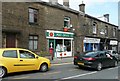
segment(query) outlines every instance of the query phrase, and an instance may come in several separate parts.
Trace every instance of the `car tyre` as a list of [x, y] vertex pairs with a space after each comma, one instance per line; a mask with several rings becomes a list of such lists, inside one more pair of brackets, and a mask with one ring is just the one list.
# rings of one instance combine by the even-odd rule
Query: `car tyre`
[[0, 67], [0, 78], [2, 78], [7, 74], [7, 70], [3, 67]]
[[40, 71], [42, 72], [46, 72], [48, 69], [48, 65], [46, 64], [42, 64], [40, 67]]
[[98, 71], [102, 70], [102, 64], [100, 63], [98, 63], [96, 68]]

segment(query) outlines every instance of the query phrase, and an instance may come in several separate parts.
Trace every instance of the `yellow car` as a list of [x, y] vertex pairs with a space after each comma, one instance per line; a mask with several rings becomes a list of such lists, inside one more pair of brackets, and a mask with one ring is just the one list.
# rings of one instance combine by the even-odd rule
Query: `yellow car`
[[28, 71], [33, 70], [39, 70], [43, 72], [44, 72], [50, 69], [51, 66], [50, 61], [49, 59], [42, 57], [41, 57], [34, 53], [26, 49], [18, 48], [1, 48], [0, 51], [0, 77], [4, 77], [6, 74], [16, 72]]

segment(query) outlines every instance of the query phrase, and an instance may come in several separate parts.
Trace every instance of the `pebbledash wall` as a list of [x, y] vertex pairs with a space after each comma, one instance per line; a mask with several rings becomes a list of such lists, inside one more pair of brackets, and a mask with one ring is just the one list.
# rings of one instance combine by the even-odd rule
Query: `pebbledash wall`
[[[81, 4], [83, 5], [79, 7], [81, 11], [78, 11], [71, 9], [67, 6], [56, 3], [42, 2], [3, 2], [2, 5], [2, 47], [16, 47], [29, 49], [36, 52], [44, 51], [53, 53], [54, 57], [65, 57], [74, 56], [75, 52], [77, 51], [81, 52], [85, 51], [94, 50], [96, 49], [92, 47], [97, 47], [97, 50], [103, 50], [106, 45], [107, 50], [108, 49], [112, 49], [112, 46], [115, 50], [117, 47], [116, 43], [118, 42], [117, 36], [117, 32], [118, 26], [108, 23], [110, 22], [105, 22], [98, 19], [89, 15], [85, 14], [84, 9], [85, 4]], [[37, 23], [29, 23], [29, 8], [34, 9], [38, 11], [37, 17], [38, 17]], [[64, 31], [65, 26], [64, 28], [65, 22], [64, 21], [67, 17], [70, 22], [67, 31]], [[96, 33], [94, 35], [93, 30], [94, 23], [97, 23]], [[108, 28], [108, 34], [107, 36], [104, 34], [100, 34], [105, 32], [105, 27], [107, 26]], [[115, 36], [113, 36], [113, 31], [115, 28]], [[110, 41], [114, 41], [112, 42], [110, 46]]]

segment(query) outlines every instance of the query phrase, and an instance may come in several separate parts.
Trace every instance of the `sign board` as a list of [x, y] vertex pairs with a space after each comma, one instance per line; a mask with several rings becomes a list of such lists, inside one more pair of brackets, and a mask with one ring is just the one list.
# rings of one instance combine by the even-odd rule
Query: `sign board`
[[67, 32], [57, 31], [50, 30], [46, 30], [46, 38], [72, 38], [73, 40], [74, 33]]
[[100, 39], [95, 38], [91, 38], [85, 37], [84, 39], [84, 43], [100, 43]]
[[118, 43], [118, 41], [112, 40], [110, 40], [110, 45], [117, 45]]

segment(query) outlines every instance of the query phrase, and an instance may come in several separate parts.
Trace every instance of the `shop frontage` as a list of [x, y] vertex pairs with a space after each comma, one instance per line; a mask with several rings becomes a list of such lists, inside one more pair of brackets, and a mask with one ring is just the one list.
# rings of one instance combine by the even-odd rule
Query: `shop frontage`
[[68, 57], [73, 56], [73, 37], [74, 33], [66, 32], [58, 31], [50, 30], [46, 30], [46, 37], [49, 51], [52, 53], [53, 53], [53, 57]]
[[93, 51], [101, 49], [100, 48], [100, 39], [96, 38], [93, 38], [85, 37], [83, 41], [84, 45], [83, 50], [84, 48], [84, 52], [87, 51]]
[[118, 41], [114, 40], [110, 40], [110, 45], [111, 49], [109, 50], [113, 50], [117, 51], [117, 49]]

